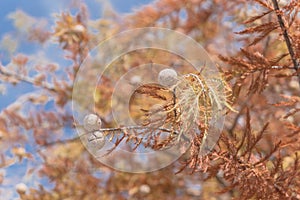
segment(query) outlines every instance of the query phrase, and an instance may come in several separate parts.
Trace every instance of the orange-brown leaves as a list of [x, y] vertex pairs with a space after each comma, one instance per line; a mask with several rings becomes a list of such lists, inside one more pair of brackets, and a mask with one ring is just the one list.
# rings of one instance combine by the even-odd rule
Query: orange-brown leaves
[[73, 71], [75, 74], [78, 70], [80, 65], [86, 57], [88, 52], [88, 44], [90, 40], [90, 36], [87, 29], [88, 29], [87, 24], [88, 17], [86, 7], [82, 6], [76, 16], [72, 16], [69, 12], [63, 13], [57, 17], [60, 19], [56, 23], [55, 31], [54, 31], [53, 35], [58, 38], [58, 42], [62, 45], [62, 49], [66, 50], [67, 54], [66, 54], [65, 58], [72, 60], [74, 62], [73, 67]]
[[83, 43], [87, 43], [88, 39], [87, 30], [84, 24], [81, 22], [80, 17], [74, 17], [72, 16], [68, 13], [64, 13], [60, 16], [60, 20], [56, 22], [55, 33], [54, 31], [54, 36], [58, 37], [58, 41], [63, 45], [63, 49], [66, 49], [71, 50], [74, 48], [80, 48], [80, 44]]
[[268, 34], [279, 27], [280, 26], [276, 23], [274, 22], [270, 22], [268, 23], [263, 24], [253, 27], [251, 27], [239, 32], [236, 33], [239, 34], [249, 34], [258, 33], [259, 35], [255, 37], [255, 39], [248, 45], [251, 46], [256, 44], [267, 36], [270, 35]]

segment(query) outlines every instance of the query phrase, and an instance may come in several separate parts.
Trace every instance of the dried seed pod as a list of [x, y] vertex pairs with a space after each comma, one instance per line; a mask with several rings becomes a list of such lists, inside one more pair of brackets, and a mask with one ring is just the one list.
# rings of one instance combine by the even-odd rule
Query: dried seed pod
[[86, 116], [85, 117], [83, 121], [83, 126], [85, 130], [89, 132], [94, 131], [101, 129], [101, 125], [102, 125], [101, 119], [96, 115], [94, 114], [90, 114]]
[[105, 137], [103, 133], [104, 132], [98, 131], [96, 131], [92, 133], [88, 138], [88, 149], [89, 149], [94, 152], [95, 151], [96, 151], [102, 148], [105, 144]]
[[140, 186], [139, 189], [141, 193], [143, 193], [147, 194], [151, 192], [151, 188], [148, 186], [150, 185], [144, 184]]
[[27, 187], [24, 183], [18, 183], [15, 188], [16, 188], [16, 191], [20, 194], [25, 194], [28, 188]]
[[79, 24], [75, 25], [72, 29], [74, 32], [78, 33], [82, 33], [86, 31], [85, 27], [83, 25]]
[[161, 70], [158, 75], [158, 80], [159, 84], [160, 84], [164, 86], [168, 87], [172, 86], [176, 84], [178, 80], [177, 76], [177, 72], [175, 70], [171, 69], [163, 69], [165, 70]]
[[130, 80], [130, 83], [133, 85], [137, 85], [141, 83], [142, 82], [142, 78], [143, 77], [137, 75], [133, 76]]

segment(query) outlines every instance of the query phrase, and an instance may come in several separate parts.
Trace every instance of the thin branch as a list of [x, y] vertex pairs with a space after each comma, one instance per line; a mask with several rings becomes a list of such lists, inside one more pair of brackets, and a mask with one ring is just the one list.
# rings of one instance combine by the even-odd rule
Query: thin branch
[[[266, 39], [266, 42], [263, 50], [263, 54], [266, 58], [266, 56], [268, 49], [271, 39], [271, 37], [269, 34]], [[272, 22], [271, 21], [271, 15], [268, 15], [268, 23]]]
[[49, 142], [43, 145], [43, 148], [52, 147], [50, 146], [59, 145], [64, 145], [70, 143], [79, 141], [79, 137], [77, 137], [73, 138], [64, 140], [60, 140]]
[[[175, 134], [179, 134], [177, 132], [169, 129], [163, 128], [152, 127], [148, 126], [150, 127], [142, 126], [123, 126], [125, 127], [109, 128], [103, 128], [99, 129], [99, 131], [106, 132], [126, 131], [127, 130], [141, 130], [145, 129], [154, 130], [158, 130], [171, 133]], [[90, 133], [85, 133], [88, 134]], [[85, 135], [84, 133], [83, 135]], [[80, 136], [82, 136], [81, 134]]]
[[[158, 130], [175, 134], [176, 135], [178, 135], [178, 132], [169, 129], [163, 128], [146, 127], [142, 126], [128, 126], [128, 127], [110, 128], [105, 128], [99, 129], [99, 131], [108, 132], [114, 132], [118, 131], [123, 132], [127, 130], [139, 130], [147, 129], [154, 130]], [[42, 146], [46, 148], [52, 146], [56, 145], [65, 144], [72, 142], [78, 141], [83, 135], [89, 134], [90, 133], [86, 133], [74, 138], [63, 140], [59, 140], [47, 143], [44, 145]], [[185, 141], [189, 141], [189, 138], [184, 135], [182, 136]]]
[[293, 49], [291, 41], [282, 17], [280, 13], [280, 9], [277, 0], [272, 0], [274, 7], [275, 10], [277, 15], [278, 21], [280, 25], [287, 47], [293, 63], [294, 69], [295, 69], [299, 80], [299, 84], [300, 84], [300, 80], [299, 63], [298, 64], [297, 59]]
[[240, 118], [243, 114], [242, 111], [247, 107], [248, 103], [251, 99], [254, 94], [255, 93], [251, 92], [248, 97], [248, 101], [244, 101], [243, 104], [242, 104], [239, 112], [235, 118], [231, 127], [229, 130], [229, 133], [231, 137], [234, 137], [234, 133], [233, 135], [234, 130], [238, 124], [238, 122]]
[[37, 84], [32, 78], [20, 75], [17, 74], [12, 72], [5, 69], [1, 66], [0, 67], [0, 74], [1, 74], [7, 77], [12, 77], [18, 80], [19, 81], [20, 81], [31, 84], [32, 85], [39, 86], [47, 90], [52, 92], [56, 92], [56, 90], [48, 84], [44, 82], [45, 83]]
[[[190, 141], [190, 139], [186, 136], [184, 134], [180, 135], [179, 134], [177, 131], [169, 129], [157, 127], [143, 126], [129, 126], [125, 127], [109, 128], [103, 128], [99, 129], [99, 131], [108, 132], [117, 132], [115, 131], [123, 132], [127, 130], [146, 130], [144, 129], [153, 130], [157, 130], [165, 132], [171, 133], [178, 136], [183, 137], [184, 140], [186, 141]], [[80, 135], [81, 138], [84, 135], [88, 134], [90, 133]]]

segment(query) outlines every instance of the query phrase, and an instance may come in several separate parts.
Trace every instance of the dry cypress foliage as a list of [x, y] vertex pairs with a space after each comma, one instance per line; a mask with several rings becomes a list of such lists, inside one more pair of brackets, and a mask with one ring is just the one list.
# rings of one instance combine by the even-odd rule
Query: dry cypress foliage
[[[300, 104], [299, 92], [300, 22], [299, 13], [300, 5], [297, 0], [283, 1], [271, 0], [235, 1], [215, 0], [160, 0], [138, 9], [133, 13], [120, 18], [113, 10], [106, 10], [101, 19], [89, 20], [87, 7], [82, 3], [76, 7], [77, 12], [75, 16], [67, 12], [59, 14], [53, 31], [35, 26], [29, 27], [31, 41], [38, 41], [43, 44], [52, 40], [58, 41], [67, 59], [73, 63], [69, 66], [60, 66], [54, 62], [43, 64], [29, 62], [32, 57], [21, 53], [12, 57], [10, 63], [0, 65], [0, 80], [4, 83], [18, 86], [25, 83], [33, 86], [33, 92], [25, 93], [0, 112], [0, 168], [4, 170], [9, 166], [21, 164], [24, 159], [38, 167], [28, 167], [26, 175], [36, 174], [50, 181], [53, 187], [42, 186], [38, 187], [17, 187], [21, 199], [31, 200], [37, 199], [191, 199], [192, 195], [205, 199], [215, 198], [238, 199], [300, 199], [300, 168], [299, 164]], [[129, 53], [130, 58], [123, 56], [113, 63], [117, 68], [111, 77], [104, 74], [101, 84], [97, 85], [95, 90], [83, 87], [88, 92], [94, 92], [95, 110], [101, 119], [101, 128], [98, 133], [116, 145], [106, 153], [113, 153], [119, 145], [127, 144], [128, 151], [138, 151], [140, 147], [160, 151], [166, 149], [180, 141], [189, 142], [190, 146], [181, 158], [167, 168], [153, 173], [133, 175], [114, 171], [104, 166], [88, 153], [76, 137], [70, 139], [64, 128], [74, 129], [80, 124], [73, 124], [73, 118], [69, 107], [75, 76], [89, 49], [95, 45], [94, 41], [101, 41], [127, 27], [133, 28], [150, 26], [164, 27], [186, 34], [202, 44], [218, 65], [222, 77], [214, 79], [208, 84], [200, 72], [190, 71], [190, 64], [167, 52], [159, 50], [145, 54], [143, 50]], [[139, 87], [135, 92], [136, 98], [133, 102], [143, 101], [143, 107], [131, 107], [132, 118], [142, 117], [137, 126], [124, 125], [112, 128], [115, 123], [111, 118], [110, 98], [114, 90], [114, 82], [124, 73], [145, 63], [159, 63], [170, 66], [180, 65], [182, 69], [177, 83], [169, 87], [156, 84], [149, 84]], [[219, 104], [225, 109], [226, 120], [223, 129], [215, 147], [207, 154], [201, 154], [211, 133], [209, 121], [214, 117], [213, 107]], [[190, 190], [189, 182], [199, 183], [203, 189]], [[0, 184], [7, 178], [0, 172]], [[35, 147], [33, 152], [26, 150], [27, 145]], [[222, 85], [222, 95], [214, 90]], [[191, 121], [196, 129], [188, 129]], [[49, 111], [47, 103], [55, 105]], [[94, 63], [96, 68], [103, 63]], [[98, 175], [100, 169], [103, 176]]]

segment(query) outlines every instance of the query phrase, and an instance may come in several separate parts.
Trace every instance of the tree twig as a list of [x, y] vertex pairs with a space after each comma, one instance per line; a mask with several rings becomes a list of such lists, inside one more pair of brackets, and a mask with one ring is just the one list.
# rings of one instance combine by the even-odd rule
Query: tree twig
[[286, 44], [290, 55], [293, 63], [294, 69], [295, 69], [299, 80], [299, 85], [300, 83], [300, 74], [299, 69], [300, 67], [293, 49], [291, 41], [282, 17], [280, 13], [280, 9], [277, 0], [272, 0], [276, 13], [278, 20], [279, 25], [280, 23], [281, 30], [282, 30], [285, 41]]
[[20, 75], [5, 69], [1, 66], [0, 67], [0, 74], [1, 74], [7, 77], [12, 77], [18, 80], [19, 81], [23, 82], [36, 86], [38, 86], [52, 92], [56, 92], [56, 91], [53, 87], [46, 83], [45, 82], [40, 84], [37, 84], [32, 78], [25, 76]]

